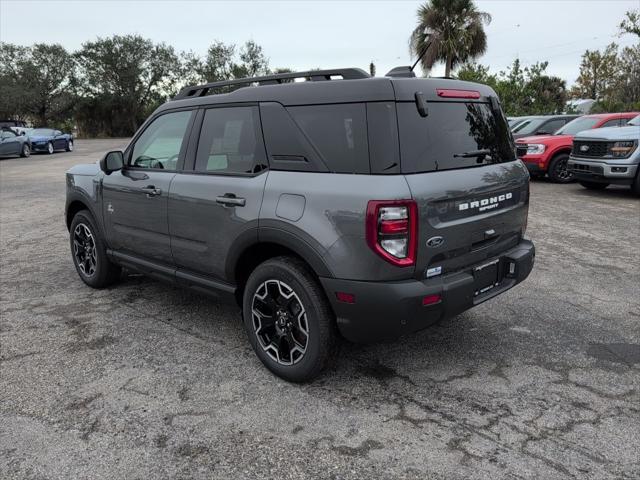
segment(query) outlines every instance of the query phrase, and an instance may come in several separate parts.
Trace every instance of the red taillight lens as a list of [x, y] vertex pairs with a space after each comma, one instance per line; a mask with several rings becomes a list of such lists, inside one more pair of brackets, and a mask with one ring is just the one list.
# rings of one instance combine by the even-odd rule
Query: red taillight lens
[[366, 218], [366, 235], [368, 245], [378, 254], [390, 263], [399, 266], [410, 266], [415, 265], [417, 245], [418, 224], [417, 205], [414, 200], [403, 200], [387, 201], [373, 200], [368, 202]]
[[434, 295], [428, 295], [424, 297], [423, 296], [422, 302], [423, 306], [433, 305], [434, 304], [439, 303], [441, 300], [441, 295], [437, 294], [432, 294]]
[[436, 92], [439, 97], [453, 98], [476, 99], [480, 99], [480, 92], [476, 91], [467, 90], [451, 89], [436, 89]]
[[343, 303], [355, 304], [355, 295], [350, 293], [344, 292], [336, 292], [336, 296], [337, 300]]
[[385, 234], [404, 234], [408, 232], [409, 223], [408, 219], [402, 219], [400, 220], [388, 220], [380, 222], [380, 233]]

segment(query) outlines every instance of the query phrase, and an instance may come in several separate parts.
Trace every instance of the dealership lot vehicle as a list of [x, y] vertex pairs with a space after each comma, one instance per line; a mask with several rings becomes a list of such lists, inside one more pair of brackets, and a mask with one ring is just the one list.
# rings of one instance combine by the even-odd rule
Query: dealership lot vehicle
[[18, 155], [22, 157], [28, 157], [31, 152], [31, 143], [29, 138], [25, 135], [19, 135], [13, 130], [6, 127], [0, 131], [0, 156]]
[[[122, 266], [237, 301], [242, 307], [248, 338], [260, 360], [275, 374], [292, 381], [307, 381], [317, 376], [334, 356], [338, 330], [347, 339], [359, 342], [387, 340], [414, 332], [494, 298], [527, 278], [534, 264], [534, 245], [524, 238], [528, 212], [529, 175], [515, 156], [506, 121], [494, 91], [483, 85], [451, 80], [407, 78], [373, 78], [358, 68], [282, 74], [187, 87], [174, 99], [159, 108], [141, 128], [124, 152], [110, 152], [98, 165], [81, 165], [68, 171], [67, 215], [72, 257], [81, 278], [87, 285], [101, 289], [117, 281]], [[260, 84], [210, 96], [218, 87]], [[313, 81], [291, 83], [296, 77]]]
[[640, 150], [638, 146], [640, 142], [640, 114], [621, 128], [606, 128], [581, 132], [574, 137], [572, 153], [569, 159], [568, 168], [584, 188], [594, 189], [605, 189], [609, 184], [629, 185], [635, 193], [640, 195]]
[[520, 116], [516, 117], [507, 117], [508, 124], [510, 129], [512, 130], [522, 123], [532, 117], [529, 116]]
[[552, 135], [546, 136], [535, 136], [516, 139], [517, 154], [525, 164], [533, 177], [542, 177], [547, 174], [554, 183], [567, 183], [573, 180], [572, 173], [567, 167], [569, 156], [572, 146], [573, 136], [582, 131], [596, 128], [617, 127], [624, 125], [638, 114], [637, 112], [628, 112], [624, 113], [612, 113], [585, 115], [568, 123]]
[[27, 127], [26, 122], [19, 120], [14, 120], [7, 119], [3, 120], [0, 120], [0, 129], [4, 130], [8, 128], [9, 129], [13, 130], [16, 134], [21, 135], [27, 132]]
[[[391, 343], [342, 346], [337, 365], [316, 383], [295, 386], [267, 374], [247, 343], [238, 307], [131, 273], [125, 274], [117, 288], [102, 290], [85, 289], [69, 260], [67, 228], [62, 224], [66, 169], [127, 145], [125, 140], [78, 140], [73, 153], [0, 160], [0, 409], [0, 478], [11, 480], [47, 478], [235, 478], [300, 479], [317, 478], [492, 479], [508, 477], [603, 480], [638, 477], [637, 407], [640, 402], [637, 353], [640, 271], [633, 232], [640, 230], [639, 202], [626, 187], [611, 186], [605, 192], [585, 190], [580, 184], [532, 183], [528, 234], [537, 246], [536, 266], [526, 283], [448, 321]], [[616, 253], [602, 256], [603, 248]]]
[[74, 146], [73, 134], [64, 133], [59, 130], [44, 128], [36, 128], [27, 131], [27, 133], [31, 141], [32, 151], [37, 152], [45, 152], [52, 155], [55, 151], [63, 150], [66, 151], [72, 151]]
[[515, 139], [537, 135], [551, 135], [568, 123], [575, 119], [580, 117], [580, 115], [564, 114], [562, 115], [554, 115], [532, 116], [525, 117], [521, 122], [512, 127], [513, 138]]

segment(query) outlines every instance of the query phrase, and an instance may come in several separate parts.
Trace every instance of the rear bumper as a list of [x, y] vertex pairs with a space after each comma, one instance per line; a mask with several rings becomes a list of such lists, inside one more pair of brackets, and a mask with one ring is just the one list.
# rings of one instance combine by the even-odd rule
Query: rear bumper
[[[535, 251], [533, 243], [523, 239], [518, 245], [497, 257], [505, 274], [498, 285], [488, 291], [477, 295], [472, 266], [461, 272], [456, 272], [425, 280], [409, 280], [397, 282], [367, 282], [325, 278], [320, 279], [335, 312], [339, 329], [344, 337], [355, 342], [371, 342], [394, 339], [406, 334], [421, 330], [443, 319], [450, 318], [511, 288], [525, 279], [530, 273], [534, 265]], [[345, 292], [355, 295], [355, 303], [345, 303], [337, 301], [336, 292]], [[426, 306], [422, 304], [423, 297], [431, 295], [440, 295], [442, 299], [438, 303]], [[509, 273], [510, 264], [513, 264], [513, 273]]]
[[570, 157], [568, 164], [568, 168], [572, 173], [575, 179], [585, 181], [614, 184], [629, 185], [633, 183], [638, 168], [638, 164], [622, 163], [613, 163], [602, 161], [585, 160], [578, 158]]

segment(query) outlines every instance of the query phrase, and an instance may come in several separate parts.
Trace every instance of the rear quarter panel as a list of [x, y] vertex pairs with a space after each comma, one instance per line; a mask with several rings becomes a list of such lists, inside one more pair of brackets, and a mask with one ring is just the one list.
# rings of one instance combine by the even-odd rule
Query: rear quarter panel
[[270, 171], [267, 181], [260, 219], [260, 235], [266, 230], [293, 235], [313, 249], [324, 261], [333, 277], [344, 279], [377, 281], [410, 278], [414, 271], [414, 267], [399, 268], [388, 263], [372, 251], [367, 245], [365, 233], [365, 216], [368, 200], [391, 200], [412, 198], [406, 181], [403, 175], [364, 175]]

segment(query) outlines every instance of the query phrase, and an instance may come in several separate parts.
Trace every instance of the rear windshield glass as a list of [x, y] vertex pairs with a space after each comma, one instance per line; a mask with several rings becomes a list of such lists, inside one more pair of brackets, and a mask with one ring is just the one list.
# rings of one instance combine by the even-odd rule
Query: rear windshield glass
[[424, 172], [477, 166], [483, 164], [508, 162], [515, 159], [514, 148], [506, 121], [502, 115], [495, 115], [488, 104], [469, 102], [428, 102], [428, 117], [419, 116], [415, 103], [399, 103], [397, 107], [401, 149], [401, 164], [403, 173]]

